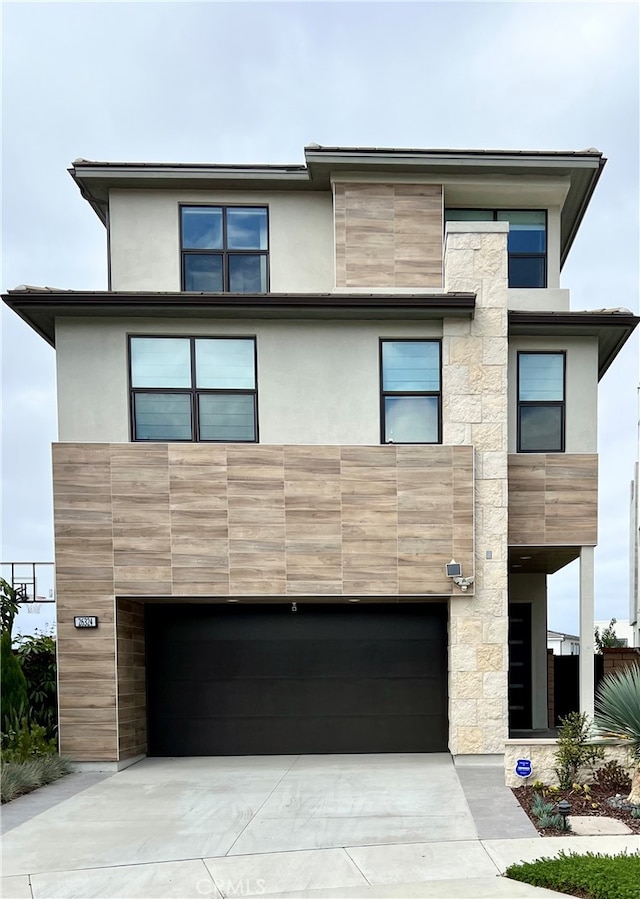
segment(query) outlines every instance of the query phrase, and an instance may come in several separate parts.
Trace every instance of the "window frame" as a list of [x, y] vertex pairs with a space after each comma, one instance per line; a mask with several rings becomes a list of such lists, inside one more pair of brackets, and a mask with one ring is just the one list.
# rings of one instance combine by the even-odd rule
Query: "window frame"
[[[566, 392], [567, 350], [552, 350], [518, 350], [516, 362], [516, 401], [517, 453], [564, 453], [566, 442]], [[524, 355], [561, 356], [563, 366], [562, 389], [563, 399], [559, 401], [539, 400], [532, 400], [524, 401], [520, 400], [520, 358]], [[521, 445], [521, 411], [523, 407], [529, 408], [534, 407], [559, 407], [561, 411], [561, 427], [560, 442], [561, 448], [545, 449], [523, 449]]]
[[[442, 445], [442, 338], [430, 337], [380, 337], [379, 342], [379, 383], [380, 405], [380, 445]], [[439, 383], [440, 389], [436, 391], [394, 391], [384, 390], [383, 345], [387, 343], [431, 343], [438, 344], [439, 358]], [[386, 427], [385, 398], [394, 397], [425, 397], [436, 396], [438, 401], [437, 430], [438, 428], [437, 440], [428, 442], [418, 441], [391, 441], [386, 439]]]
[[[217, 255], [222, 256], [222, 291], [214, 291], [211, 293], [232, 293], [229, 288], [229, 267], [228, 260], [230, 256], [264, 256], [266, 260], [266, 273], [265, 290], [254, 292], [261, 294], [270, 292], [270, 215], [269, 206], [252, 203], [239, 204], [224, 203], [181, 202], [178, 204], [179, 230], [181, 292], [190, 293], [203, 293], [199, 291], [187, 291], [185, 287], [185, 257], [195, 255], [205, 256], [210, 255]], [[227, 209], [264, 209], [266, 216], [267, 250], [255, 249], [227, 249]], [[222, 239], [223, 247], [218, 250], [212, 249], [184, 248], [183, 241], [183, 208], [222, 209]], [[239, 294], [234, 295], [242, 296], [253, 295], [250, 292]]]
[[[162, 334], [133, 333], [127, 335], [129, 406], [129, 418], [130, 442], [151, 443], [259, 443], [258, 396], [258, 372], [257, 335], [189, 335], [172, 333]], [[170, 388], [134, 387], [132, 368], [132, 343], [133, 339], [171, 339], [188, 340], [190, 347], [190, 365], [191, 387]], [[211, 388], [198, 388], [196, 382], [196, 353], [195, 348], [197, 340], [245, 340], [253, 343], [254, 389]], [[163, 438], [155, 440], [136, 437], [135, 404], [135, 394], [155, 394], [188, 395], [190, 399], [191, 417], [191, 438]], [[200, 437], [199, 405], [198, 401], [199, 395], [253, 395], [254, 421], [254, 440], [204, 439]]]
[[[549, 235], [548, 224], [548, 209], [532, 208], [502, 208], [472, 207], [453, 206], [444, 208], [444, 220], [445, 228], [447, 222], [446, 215], [447, 211], [474, 211], [486, 213], [490, 213], [494, 222], [499, 221], [498, 217], [498, 213], [508, 213], [512, 212], [516, 213], [533, 212], [544, 214], [545, 253], [510, 253], [508, 250], [508, 263], [511, 258], [518, 259], [543, 259], [543, 283], [535, 287], [513, 287], [508, 283], [510, 289], [524, 290], [541, 289], [546, 289], [548, 284], [548, 255], [549, 251], [548, 240]], [[507, 270], [507, 278], [509, 278], [509, 274]]]

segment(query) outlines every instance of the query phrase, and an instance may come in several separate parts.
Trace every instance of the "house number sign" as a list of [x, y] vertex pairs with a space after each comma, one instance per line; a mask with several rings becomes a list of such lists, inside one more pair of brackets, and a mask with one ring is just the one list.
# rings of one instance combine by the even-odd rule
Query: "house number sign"
[[77, 628], [98, 628], [98, 618], [95, 616], [75, 616], [74, 619], [74, 626]]

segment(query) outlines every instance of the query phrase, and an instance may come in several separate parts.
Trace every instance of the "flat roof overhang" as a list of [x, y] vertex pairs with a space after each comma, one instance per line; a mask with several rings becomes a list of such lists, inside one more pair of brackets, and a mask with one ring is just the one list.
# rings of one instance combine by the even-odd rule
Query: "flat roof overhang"
[[509, 574], [524, 574], [539, 573], [551, 575], [580, 557], [581, 546], [560, 546], [550, 545], [542, 546], [510, 545], [508, 549]]
[[596, 311], [550, 312], [508, 311], [508, 336], [541, 336], [566, 337], [584, 336], [598, 338], [598, 379], [602, 378], [638, 324], [640, 318], [627, 310], [596, 310]]
[[55, 319], [61, 317], [109, 317], [128, 318], [191, 317], [230, 318], [251, 316], [260, 319], [388, 320], [400, 317], [404, 320], [423, 320], [453, 317], [471, 318], [474, 314], [476, 294], [465, 292], [406, 294], [325, 293], [301, 294], [277, 293], [250, 295], [246, 294], [159, 292], [69, 291], [44, 288], [19, 288], [2, 295], [3, 301], [49, 344], [55, 348]]
[[561, 265], [563, 265], [606, 161], [602, 153], [594, 149], [578, 151], [538, 151], [329, 147], [313, 145], [304, 149], [306, 165], [241, 165], [194, 163], [136, 163], [76, 160], [68, 170], [84, 196], [102, 221], [106, 222], [109, 189], [114, 188], [147, 189], [297, 190], [330, 191], [332, 172], [342, 173], [432, 176], [472, 176], [569, 177], [570, 186], [561, 213]]

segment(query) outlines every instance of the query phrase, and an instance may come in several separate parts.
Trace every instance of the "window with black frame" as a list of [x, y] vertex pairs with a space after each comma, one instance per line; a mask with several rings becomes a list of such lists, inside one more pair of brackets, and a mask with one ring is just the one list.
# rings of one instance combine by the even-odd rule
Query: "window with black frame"
[[130, 337], [130, 369], [132, 437], [136, 441], [178, 441], [255, 442], [257, 438], [256, 346], [254, 338]]
[[547, 216], [545, 210], [446, 209], [445, 214], [445, 221], [499, 221], [508, 222], [509, 230], [507, 243], [508, 257], [508, 286], [512, 288], [545, 288], [547, 281]]
[[268, 216], [266, 207], [196, 206], [180, 206], [182, 269], [182, 287], [183, 291], [200, 292], [263, 293], [268, 291]]
[[544, 352], [518, 352], [518, 452], [564, 452], [565, 438], [565, 352]]
[[441, 345], [439, 340], [399, 340], [381, 340], [381, 419], [382, 443], [441, 443]]

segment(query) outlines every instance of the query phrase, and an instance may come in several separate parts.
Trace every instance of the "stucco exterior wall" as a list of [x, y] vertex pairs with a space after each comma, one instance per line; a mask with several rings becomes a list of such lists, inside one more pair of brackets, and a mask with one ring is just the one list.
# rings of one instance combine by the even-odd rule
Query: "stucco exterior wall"
[[202, 204], [267, 205], [269, 212], [269, 257], [270, 291], [275, 292], [329, 292], [334, 284], [333, 247], [333, 217], [331, 192], [198, 191], [146, 190], [115, 190], [110, 191], [109, 215], [110, 275], [111, 289], [118, 291], [181, 291], [181, 276], [179, 204], [190, 203]]
[[477, 294], [476, 314], [472, 321], [443, 320], [443, 438], [445, 443], [473, 444], [476, 466], [474, 533], [475, 571], [462, 573], [475, 576], [475, 597], [459, 593], [450, 600], [449, 699], [450, 749], [453, 754], [483, 754], [502, 753], [507, 734], [508, 602], [507, 505], [508, 501], [507, 456], [507, 223], [485, 223], [483, 228], [465, 223], [448, 223], [445, 241], [445, 285], [448, 290], [473, 291]]
[[567, 337], [518, 337], [509, 339], [509, 375], [508, 379], [509, 407], [509, 452], [515, 453], [517, 449], [517, 351], [566, 351], [565, 439], [565, 453], [597, 453], [597, 398], [598, 376], [598, 346], [596, 338]]
[[166, 319], [137, 320], [83, 319], [59, 319], [56, 330], [59, 440], [63, 442], [126, 442], [130, 441], [127, 351], [127, 334], [162, 334], [198, 336], [253, 336], [257, 337], [258, 412], [261, 444], [296, 444], [375, 445], [380, 443], [379, 342], [384, 337], [440, 338], [442, 334], [442, 322], [360, 321], [338, 322], [314, 322], [242, 320]]

